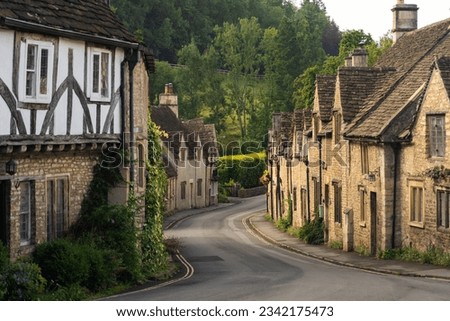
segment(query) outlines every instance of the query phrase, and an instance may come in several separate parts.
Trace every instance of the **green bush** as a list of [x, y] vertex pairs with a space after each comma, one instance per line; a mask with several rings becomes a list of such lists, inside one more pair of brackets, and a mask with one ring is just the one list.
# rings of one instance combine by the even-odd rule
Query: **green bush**
[[89, 262], [82, 246], [65, 239], [59, 239], [57, 240], [41, 244], [37, 246], [34, 255], [35, 262], [41, 267], [43, 276], [54, 286], [68, 286], [85, 282], [89, 276]]
[[104, 205], [94, 210], [90, 215], [83, 215], [77, 223], [76, 236], [85, 240], [90, 244], [95, 247], [108, 251], [114, 259], [115, 264], [121, 265], [118, 268], [118, 279], [125, 281], [134, 281], [140, 279], [140, 262], [137, 235], [134, 218], [135, 212], [132, 207], [117, 205]]
[[87, 299], [89, 295], [89, 291], [86, 288], [79, 285], [72, 285], [68, 286], [60, 287], [54, 291], [42, 296], [42, 299], [48, 301], [79, 301]]
[[12, 300], [16, 301], [31, 300], [35, 300], [44, 292], [46, 281], [42, 275], [39, 266], [36, 264], [28, 262], [16, 262], [8, 265], [0, 277], [0, 283], [3, 283], [4, 287], [3, 300]]
[[256, 187], [261, 185], [260, 178], [263, 175], [266, 168], [264, 153], [253, 153], [255, 154], [240, 155], [224, 156], [219, 159], [218, 168], [219, 182], [222, 184], [226, 184], [232, 180], [240, 184], [244, 188], [249, 188]]
[[313, 244], [315, 245], [324, 243], [324, 226], [323, 219], [317, 217], [312, 220], [308, 222], [303, 226], [299, 229], [299, 238], [304, 241], [308, 244]]

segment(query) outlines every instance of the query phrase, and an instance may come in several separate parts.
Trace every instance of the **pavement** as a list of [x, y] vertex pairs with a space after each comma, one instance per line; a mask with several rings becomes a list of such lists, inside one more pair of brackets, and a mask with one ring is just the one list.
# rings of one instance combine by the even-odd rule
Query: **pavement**
[[[257, 236], [274, 245], [289, 251], [337, 265], [349, 267], [377, 273], [414, 277], [423, 277], [450, 281], [450, 268], [442, 267], [426, 264], [396, 260], [388, 260], [378, 259], [372, 256], [365, 256], [355, 252], [348, 252], [338, 249], [333, 249], [325, 245], [310, 245], [305, 243], [297, 238], [277, 229], [273, 223], [265, 219], [266, 212], [262, 211], [249, 216], [246, 220], [248, 227], [252, 229]], [[231, 199], [231, 203], [224, 203], [206, 208], [185, 210], [165, 218], [164, 229], [169, 229], [179, 222], [196, 215], [231, 206], [239, 201], [239, 199]]]

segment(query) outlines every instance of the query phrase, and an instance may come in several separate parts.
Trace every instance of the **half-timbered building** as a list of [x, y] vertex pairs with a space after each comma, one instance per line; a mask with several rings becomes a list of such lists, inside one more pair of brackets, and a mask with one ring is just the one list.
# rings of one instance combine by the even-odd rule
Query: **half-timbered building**
[[[143, 192], [145, 187], [145, 173], [142, 169], [146, 157], [147, 139], [148, 74], [153, 68], [153, 60], [150, 54], [118, 20], [109, 8], [107, 1], [83, 0], [41, 0], [33, 1], [0, 1], [0, 240], [8, 246], [12, 258], [30, 253], [36, 244], [62, 236], [78, 217], [81, 205], [93, 176], [93, 167], [99, 164], [103, 151], [121, 147], [129, 152], [129, 164], [121, 163], [121, 169], [126, 182], [132, 183], [138, 194]], [[128, 193], [128, 185], [111, 192], [112, 202], [121, 203], [126, 201]]]

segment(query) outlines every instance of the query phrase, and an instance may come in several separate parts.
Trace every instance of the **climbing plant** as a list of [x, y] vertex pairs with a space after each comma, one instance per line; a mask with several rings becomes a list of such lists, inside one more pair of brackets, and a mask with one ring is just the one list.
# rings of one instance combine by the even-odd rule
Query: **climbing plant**
[[163, 220], [165, 205], [164, 201], [167, 183], [167, 178], [162, 160], [162, 146], [160, 137], [164, 134], [150, 119], [148, 122], [148, 160], [146, 165], [146, 169], [148, 174], [147, 178], [145, 198], [145, 221], [141, 237], [142, 260], [144, 273], [148, 275], [153, 275], [158, 273], [167, 269], [167, 252], [163, 242]]

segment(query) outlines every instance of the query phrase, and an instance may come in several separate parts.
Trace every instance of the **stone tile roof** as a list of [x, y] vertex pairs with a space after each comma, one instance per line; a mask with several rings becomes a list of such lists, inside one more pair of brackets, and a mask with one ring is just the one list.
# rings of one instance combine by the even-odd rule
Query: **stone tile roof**
[[[362, 138], [383, 141], [395, 141], [400, 132], [393, 131], [388, 127], [394, 125], [393, 120], [401, 114], [402, 110], [411, 108], [411, 100], [416, 92], [427, 82], [430, 76], [430, 71], [435, 59], [449, 54], [450, 50], [450, 18], [424, 28], [406, 34], [395, 43], [377, 63], [376, 67], [394, 67], [397, 71], [391, 74], [388, 81], [373, 96], [373, 101], [366, 105], [357, 118], [346, 131], [345, 138]], [[406, 128], [412, 124], [404, 124]]]
[[439, 70], [444, 83], [445, 88], [446, 88], [449, 99], [450, 99], [450, 53], [449, 51], [448, 56], [437, 59], [436, 63], [437, 67]]
[[5, 22], [5, 18], [12, 19], [58, 29], [82, 33], [94, 36], [117, 39], [123, 41], [138, 43], [133, 34], [129, 32], [105, 3], [104, 1], [94, 0], [21, 0], [8, 1], [0, 0], [0, 24]]
[[395, 69], [381, 68], [368, 68], [344, 67], [339, 69], [337, 77], [340, 102], [342, 109], [343, 123], [351, 123], [364, 107], [365, 105], [374, 103], [374, 94], [378, 92], [389, 82], [390, 76]]
[[217, 152], [217, 143], [215, 126], [212, 124], [204, 124], [204, 120], [201, 118], [185, 121], [181, 121], [170, 108], [169, 106], [164, 105], [151, 108], [151, 119], [164, 131], [168, 134], [168, 138], [162, 140], [169, 144], [176, 158], [179, 154], [179, 149], [181, 144], [181, 140], [184, 138], [188, 148], [188, 157], [192, 159], [194, 157], [196, 148], [202, 147], [204, 152], [203, 157], [207, 157], [210, 147], [216, 148]]
[[336, 77], [329, 75], [318, 75], [316, 79], [316, 84], [318, 99], [318, 106], [319, 110], [318, 110], [321, 121], [324, 123], [331, 121], [332, 116], [332, 112], [334, 104], [335, 93]]

